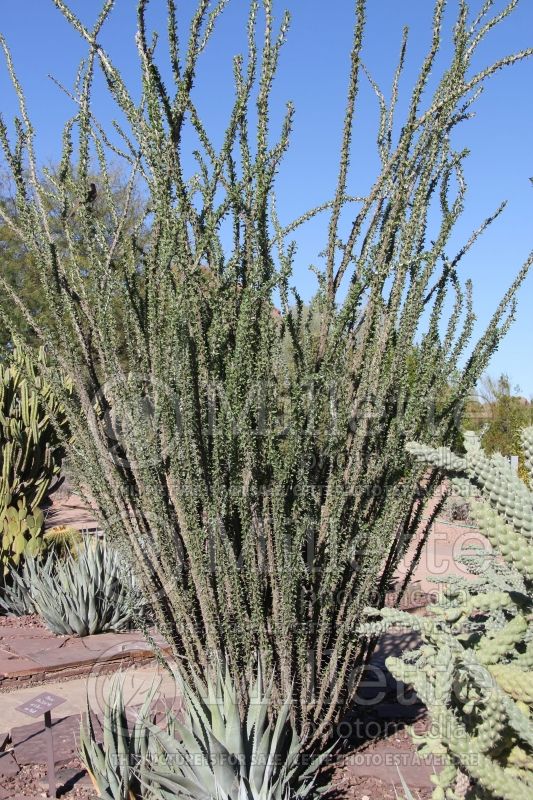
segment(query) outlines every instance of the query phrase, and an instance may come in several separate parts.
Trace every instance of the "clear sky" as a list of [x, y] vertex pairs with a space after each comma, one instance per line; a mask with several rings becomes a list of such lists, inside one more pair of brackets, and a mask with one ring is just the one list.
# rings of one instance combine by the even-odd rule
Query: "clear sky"
[[[473, 229], [506, 198], [509, 207], [463, 263], [462, 276], [473, 278], [479, 331], [533, 246], [533, 149], [533, 59], [496, 74], [476, 105], [477, 117], [463, 125], [454, 142], [472, 149], [465, 168], [469, 189], [466, 212], [457, 229], [455, 244], [460, 245]], [[281, 60], [273, 98], [281, 110], [286, 99], [295, 101], [296, 115], [290, 150], [280, 174], [279, 209], [283, 223], [332, 196], [335, 184], [355, 3], [351, 0], [276, 0], [277, 16], [286, 7], [291, 13], [291, 29]], [[2, 0], [0, 29], [9, 42], [38, 136], [38, 152], [43, 162], [58, 160], [62, 125], [74, 111], [70, 102], [47, 77], [49, 72], [70, 88], [84, 47], [50, 0]], [[407, 67], [401, 87], [405, 101], [414, 75], [428, 46], [433, 2], [429, 0], [369, 0], [364, 60], [373, 76], [387, 93], [399, 50], [402, 26], [408, 24], [410, 32]], [[245, 49], [246, 0], [231, 0], [206, 53], [198, 84], [198, 101], [203, 119], [210, 132], [220, 130], [230, 103], [231, 56]], [[533, 273], [521, 288], [516, 322], [491, 363], [490, 374], [505, 372], [526, 396], [533, 396], [533, 370], [531, 352], [533, 337]], [[377, 167], [374, 143], [377, 118], [376, 101], [366, 83], [360, 94], [349, 183], [349, 193], [356, 195], [367, 190]], [[134, 38], [135, 0], [118, 0], [102, 41], [133, 88], [139, 85]], [[504, 55], [533, 45], [533, 1], [522, 0], [511, 17], [489, 35], [476, 60], [477, 69]], [[316, 283], [308, 269], [324, 246], [324, 220], [318, 220], [300, 234], [295, 279], [305, 299], [312, 294]], [[0, 106], [7, 119], [14, 113], [15, 103], [4, 70], [0, 74]], [[90, 25], [100, 5], [96, 0], [72, 0], [71, 7]], [[150, 23], [165, 36], [165, 0], [151, 0]], [[96, 97], [101, 120], [108, 124], [115, 114], [104, 91]], [[458, 0], [449, 0], [444, 37], [448, 39]], [[194, 0], [177, 2], [184, 20], [193, 12]], [[471, 0], [472, 10], [478, 10], [483, 0]], [[502, 0], [496, 0], [494, 9], [503, 8]], [[450, 51], [445, 46], [441, 64]]]

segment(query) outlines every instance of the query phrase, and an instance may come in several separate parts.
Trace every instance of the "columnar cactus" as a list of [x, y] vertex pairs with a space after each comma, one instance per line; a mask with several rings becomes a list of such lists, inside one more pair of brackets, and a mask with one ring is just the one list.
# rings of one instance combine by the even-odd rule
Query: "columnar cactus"
[[[461, 559], [474, 575], [467, 579], [450, 576], [427, 618], [419, 618], [390, 608], [369, 613], [380, 618], [365, 625], [365, 632], [374, 634], [394, 625], [417, 629], [424, 642], [419, 649], [400, 658], [388, 658], [387, 666], [397, 678], [412, 685], [427, 707], [432, 719], [431, 731], [420, 738], [423, 752], [443, 757], [445, 767], [434, 779], [436, 786], [432, 799], [483, 798], [525, 799], [533, 797], [533, 620], [533, 493], [513, 472], [501, 456], [486, 457], [476, 436], [470, 433], [465, 436], [466, 455], [460, 458], [445, 448], [434, 449], [414, 443], [407, 447], [418, 459], [442, 469], [449, 479], [452, 488], [469, 501], [472, 515], [493, 548], [492, 554], [476, 548], [463, 551]], [[528, 428], [522, 436], [528, 469], [533, 467], [533, 428]], [[470, 779], [465, 793], [465, 776]]]
[[[1, 558], [5, 574], [10, 562], [17, 565], [26, 552], [33, 556], [38, 555], [43, 548], [43, 516], [39, 506], [50, 488], [54, 478], [59, 475], [63, 451], [57, 427], [57, 420], [62, 421], [61, 406], [43, 375], [30, 362], [21, 348], [17, 346], [6, 362], [0, 364], [0, 514]], [[38, 363], [44, 368], [46, 364], [44, 350], [40, 351]], [[51, 420], [52, 415], [56, 421], [54, 426]]]

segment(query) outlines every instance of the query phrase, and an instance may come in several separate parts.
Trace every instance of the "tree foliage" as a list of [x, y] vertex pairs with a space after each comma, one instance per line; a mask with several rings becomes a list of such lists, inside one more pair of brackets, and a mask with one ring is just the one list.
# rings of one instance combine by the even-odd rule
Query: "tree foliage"
[[[403, 444], [410, 439], [447, 443], [453, 435], [456, 409], [473, 388], [513, 316], [515, 294], [532, 260], [523, 265], [479, 341], [471, 343], [473, 319], [471, 287], [459, 281], [458, 264], [490, 221], [484, 222], [456, 256], [449, 253], [449, 238], [465, 202], [464, 152], [453, 147], [451, 133], [469, 114], [479, 92], [493, 72], [529, 55], [528, 51], [509, 56], [476, 73], [471, 65], [484, 36], [514, 9], [514, 1], [492, 19], [490, 1], [473, 20], [464, 2], [459, 2], [448, 61], [437, 75], [445, 1], [436, 0], [430, 43], [403, 119], [396, 120], [396, 107], [407, 44], [406, 32], [388, 101], [373, 81], [380, 109], [379, 172], [367, 196], [353, 200], [347, 186], [353, 123], [363, 69], [364, 0], [357, 1], [336, 191], [331, 201], [284, 225], [274, 211], [276, 178], [289, 141], [294, 110], [290, 103], [276, 140], [269, 124], [271, 88], [290, 21], [287, 14], [275, 32], [271, 0], [249, 2], [247, 54], [234, 60], [235, 95], [220, 149], [196, 112], [196, 66], [227, 2], [198, 0], [184, 48], [177, 29], [174, 0], [168, 0], [168, 50], [173, 79], [166, 85], [158, 65], [163, 56], [147, 28], [147, 0], [139, 0], [137, 40], [143, 95], [137, 103], [99, 37], [114, 3], [106, 0], [92, 29], [85, 26], [63, 0], [53, 1], [88, 46], [76, 91], [76, 114], [64, 131], [62, 160], [52, 190], [59, 213], [53, 219], [36, 164], [32, 126], [6, 45], [7, 65], [20, 99], [20, 116], [13, 145], [2, 121], [0, 137], [16, 188], [16, 218], [0, 209], [5, 223], [33, 255], [50, 320], [34, 320], [5, 278], [2, 306], [9, 320], [15, 307], [75, 384], [75, 398], [63, 397], [74, 439], [68, 456], [81, 490], [90, 493], [111, 539], [129, 558], [177, 660], [191, 682], [201, 681], [213, 654], [221, 652], [240, 694], [241, 715], [246, 707], [246, 680], [258, 652], [274, 680], [270, 702], [275, 708], [292, 692], [292, 718], [308, 747], [324, 741], [354, 695], [369, 649], [354, 633], [364, 607], [379, 600], [420, 521], [421, 509], [414, 498], [422, 467], [409, 461]], [[330, 213], [325, 262], [308, 314], [290, 280], [296, 252], [290, 234], [321, 211]], [[140, 178], [149, 197], [149, 235], [141, 245], [137, 230], [129, 231], [110, 191], [107, 161], [118, 154], [131, 168], [131, 189]], [[99, 69], [122, 120], [117, 137], [105, 132], [93, 113], [92, 91]], [[94, 171], [99, 173], [98, 194], [113, 225], [113, 236], [85, 200]], [[197, 168], [191, 172], [182, 151], [193, 136]], [[428, 402], [449, 392], [427, 429]], [[418, 341], [420, 360], [414, 376], [410, 358]], [[345, 214], [352, 220], [347, 237], [340, 235]], [[67, 248], [58, 248], [55, 231], [58, 224]], [[445, 317], [446, 299], [454, 298], [453, 311]], [[457, 372], [458, 359], [467, 351], [465, 366]], [[273, 297], [279, 297], [280, 314], [273, 313]], [[78, 209], [74, 236], [72, 202]], [[318, 331], [308, 334], [318, 314]]]
[[530, 426], [533, 421], [533, 410], [530, 402], [518, 394], [518, 389], [513, 390], [508, 376], [503, 374], [497, 379], [487, 376], [483, 379], [478, 396], [467, 404], [465, 413], [464, 424], [466, 429], [481, 433], [483, 446], [488, 453], [496, 452], [506, 456], [519, 455], [522, 451], [520, 437], [521, 429]]

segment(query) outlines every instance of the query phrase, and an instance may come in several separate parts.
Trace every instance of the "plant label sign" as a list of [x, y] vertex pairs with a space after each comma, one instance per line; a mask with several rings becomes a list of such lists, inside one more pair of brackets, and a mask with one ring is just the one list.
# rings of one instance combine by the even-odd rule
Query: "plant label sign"
[[55, 761], [53, 747], [53, 740], [51, 716], [51, 710], [65, 702], [65, 699], [49, 692], [44, 692], [16, 707], [17, 711], [33, 718], [44, 716], [44, 724], [47, 747], [47, 768], [49, 788], [49, 796], [56, 799], [57, 793], [56, 788]]
[[41, 716], [50, 711], [61, 704], [65, 702], [65, 699], [48, 692], [45, 692], [16, 707], [16, 710], [33, 718]]

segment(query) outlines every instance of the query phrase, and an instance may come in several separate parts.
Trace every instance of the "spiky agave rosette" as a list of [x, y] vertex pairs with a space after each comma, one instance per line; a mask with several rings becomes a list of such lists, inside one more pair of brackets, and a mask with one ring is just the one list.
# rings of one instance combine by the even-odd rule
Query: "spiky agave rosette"
[[39, 581], [51, 581], [51, 572], [53, 565], [53, 560], [49, 558], [40, 560], [27, 556], [24, 560], [22, 568], [17, 569], [11, 564], [8, 573], [5, 577], [3, 585], [0, 589], [0, 606], [1, 612], [11, 616], [22, 616], [35, 613], [36, 609], [32, 596], [32, 586]]
[[325, 789], [316, 785], [317, 771], [327, 758], [331, 749], [312, 759], [306, 759], [297, 733], [290, 719], [291, 697], [287, 698], [274, 719], [268, 719], [272, 679], [265, 684], [260, 659], [255, 682], [249, 686], [247, 707], [242, 721], [239, 711], [238, 694], [226, 665], [213, 670], [205, 686], [196, 691], [184, 682], [180, 682], [184, 700], [183, 721], [174, 721], [175, 739], [155, 726], [151, 726], [152, 733], [166, 753], [163, 763], [148, 774], [159, 786], [162, 800], [182, 796], [197, 800], [286, 800], [290, 798], [311, 798]]
[[170, 800], [177, 797], [193, 800], [287, 800], [291, 798], [313, 798], [328, 787], [317, 787], [317, 771], [327, 758], [331, 749], [314, 759], [306, 758], [302, 752], [301, 743], [289, 717], [290, 697], [274, 720], [269, 720], [269, 693], [272, 681], [265, 685], [260, 665], [253, 683], [248, 686], [248, 701], [244, 721], [240, 717], [237, 693], [227, 668], [219, 665], [211, 671], [209, 680], [204, 686], [193, 689], [176, 674], [184, 706], [178, 715], [169, 710], [157, 725], [152, 713], [153, 688], [149, 691], [141, 709], [135, 712], [135, 721], [128, 720], [120, 680], [114, 681], [102, 716], [103, 741], [99, 742], [89, 711], [81, 729], [80, 754], [100, 795], [115, 800], [126, 798], [151, 798], [155, 800]]
[[140, 619], [144, 612], [145, 604], [139, 593], [131, 570], [121, 562], [120, 554], [100, 540], [87, 539], [76, 546], [76, 552], [69, 552], [62, 557], [52, 549], [45, 562], [45, 568], [36, 570], [29, 588], [34, 607], [54, 633], [83, 636], [110, 631], [119, 631], [131, 628], [135, 619]]
[[[87, 700], [87, 711], [80, 727], [79, 750], [80, 757], [85, 765], [98, 796], [107, 800], [136, 800], [142, 797], [149, 784], [144, 774], [151, 747], [151, 734], [148, 726], [150, 713], [155, 691], [154, 686], [148, 691], [142, 706], [136, 713], [134, 722], [128, 719], [123, 692], [123, 676], [119, 674], [112, 681], [101, 718], [96, 724]], [[103, 735], [101, 739], [96, 732], [101, 729]]]

